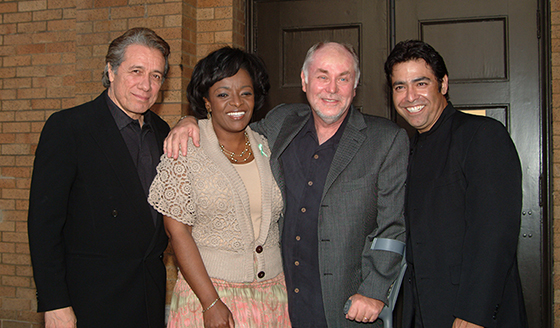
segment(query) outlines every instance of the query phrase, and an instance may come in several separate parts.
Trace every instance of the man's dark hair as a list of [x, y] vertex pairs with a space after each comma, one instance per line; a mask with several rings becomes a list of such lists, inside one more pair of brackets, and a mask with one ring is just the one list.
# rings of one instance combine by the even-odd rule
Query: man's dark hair
[[187, 97], [194, 115], [200, 118], [206, 117], [207, 113], [204, 98], [208, 98], [209, 89], [217, 82], [223, 79], [236, 75], [240, 69], [244, 69], [249, 75], [252, 81], [254, 92], [254, 110], [260, 109], [263, 105], [267, 94], [270, 88], [269, 78], [264, 64], [260, 58], [253, 54], [248, 53], [240, 49], [229, 47], [223, 47], [211, 53], [197, 63], [193, 71], [191, 79], [187, 87]]
[[161, 52], [165, 60], [165, 65], [163, 75], [162, 84], [169, 70], [168, 57], [170, 53], [170, 48], [167, 42], [157, 35], [153, 30], [146, 28], [139, 27], [130, 29], [120, 36], [112, 41], [108, 49], [105, 62], [106, 63], [102, 78], [103, 85], [107, 88], [110, 86], [110, 82], [108, 74], [109, 64], [111, 65], [111, 69], [116, 75], [118, 68], [124, 60], [124, 55], [128, 46], [135, 44], [158, 50]]
[[[386, 61], [384, 67], [386, 78], [390, 89], [392, 90], [392, 77], [393, 67], [398, 64], [410, 61], [414, 61], [420, 59], [424, 60], [431, 69], [437, 79], [440, 92], [443, 80], [443, 79], [448, 73], [445, 63], [441, 55], [431, 46], [423, 41], [415, 40], [406, 40], [398, 43], [391, 52]], [[448, 101], [449, 99], [448, 91], [444, 96]]]

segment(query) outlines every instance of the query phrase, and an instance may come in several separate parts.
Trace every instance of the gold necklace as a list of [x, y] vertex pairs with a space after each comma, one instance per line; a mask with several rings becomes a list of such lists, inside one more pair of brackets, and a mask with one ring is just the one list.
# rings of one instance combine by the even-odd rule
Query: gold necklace
[[[234, 152], [228, 150], [220, 143], [219, 145], [222, 152], [230, 161], [234, 163], [238, 163], [241, 159], [242, 162], [246, 162], [250, 158], [252, 154], [251, 145], [246, 131], [244, 132], [245, 142], [245, 147], [243, 151], [238, 155]], [[247, 154], [247, 155], [243, 160], [242, 158]]]

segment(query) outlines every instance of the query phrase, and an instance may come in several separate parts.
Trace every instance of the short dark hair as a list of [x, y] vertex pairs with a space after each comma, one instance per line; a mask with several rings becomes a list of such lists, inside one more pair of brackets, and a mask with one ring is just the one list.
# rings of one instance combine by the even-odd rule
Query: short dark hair
[[110, 86], [110, 82], [108, 74], [109, 64], [111, 65], [111, 69], [116, 73], [117, 69], [124, 60], [124, 55], [127, 47], [134, 44], [141, 45], [154, 49], [159, 50], [162, 54], [165, 60], [165, 67], [164, 69], [162, 83], [166, 76], [169, 68], [168, 57], [170, 53], [170, 48], [167, 42], [160, 37], [151, 29], [140, 27], [127, 30], [124, 34], [113, 40], [109, 46], [105, 61], [106, 63], [102, 77], [103, 86], [107, 88]]
[[258, 110], [263, 106], [270, 87], [269, 79], [264, 62], [258, 56], [251, 54], [239, 49], [226, 46], [211, 53], [197, 63], [194, 68], [190, 81], [187, 87], [187, 97], [195, 116], [199, 118], [204, 118], [207, 114], [204, 98], [208, 98], [209, 89], [217, 82], [221, 80], [235, 75], [240, 69], [244, 69], [250, 76], [253, 84], [254, 94], [254, 110]]
[[[448, 73], [444, 60], [440, 54], [430, 45], [420, 40], [406, 40], [398, 43], [391, 52], [386, 61], [384, 67], [386, 78], [390, 89], [392, 90], [392, 79], [393, 67], [397, 64], [414, 60], [422, 59], [429, 66], [436, 77], [438, 82], [440, 91], [442, 85], [443, 79]], [[444, 96], [448, 101], [449, 99], [448, 91]]]

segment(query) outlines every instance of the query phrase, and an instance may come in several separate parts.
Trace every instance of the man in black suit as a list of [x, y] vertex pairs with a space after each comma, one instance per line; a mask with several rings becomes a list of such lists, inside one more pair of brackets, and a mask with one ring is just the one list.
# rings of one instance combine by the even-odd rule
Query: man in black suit
[[151, 110], [168, 70], [169, 45], [154, 32], [145, 28], [133, 28], [114, 40], [109, 47], [102, 81], [107, 90], [94, 100], [74, 108], [54, 113], [46, 122], [37, 148], [31, 187], [28, 222], [30, 248], [38, 299], [38, 311], [45, 312], [46, 328], [76, 327], [76, 321], [80, 328], [119, 327], [164, 327], [165, 281], [166, 271], [162, 260], [167, 241], [161, 218], [147, 203], [147, 193], [162, 151], [162, 143], [169, 130], [168, 125]]
[[522, 200], [520, 162], [514, 145], [507, 131], [501, 123], [490, 118], [465, 114], [456, 110], [448, 100], [448, 73], [442, 57], [429, 45], [420, 41], [404, 41], [396, 45], [386, 61], [385, 70], [396, 110], [417, 132], [412, 140], [408, 171], [405, 214], [407, 233], [407, 257], [408, 267], [404, 285], [405, 304], [404, 313], [404, 326], [418, 328], [528, 327], [516, 258]]

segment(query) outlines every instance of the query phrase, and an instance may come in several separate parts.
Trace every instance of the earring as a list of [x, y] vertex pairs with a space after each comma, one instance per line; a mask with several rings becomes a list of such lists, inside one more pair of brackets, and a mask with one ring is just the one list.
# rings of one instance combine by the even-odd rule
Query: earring
[[211, 111], [208, 111], [207, 114], [207, 119], [211, 119]]

